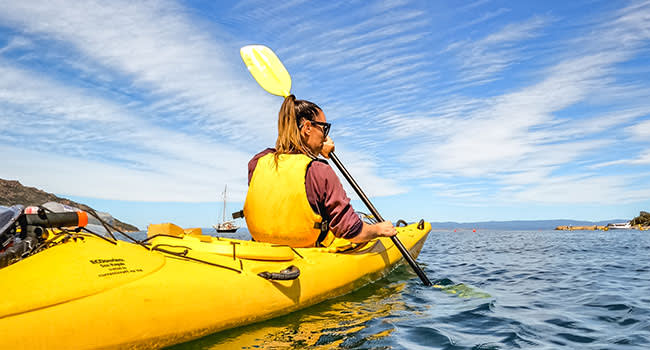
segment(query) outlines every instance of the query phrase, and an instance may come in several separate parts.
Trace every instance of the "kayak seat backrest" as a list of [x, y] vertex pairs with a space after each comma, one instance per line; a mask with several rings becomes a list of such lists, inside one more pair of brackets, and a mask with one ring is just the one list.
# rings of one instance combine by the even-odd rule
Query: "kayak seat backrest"
[[149, 224], [147, 232], [147, 237], [151, 237], [157, 235], [162, 235], [182, 237], [186, 232], [180, 227], [172, 223], [162, 223], [160, 224]]
[[202, 236], [202, 229], [200, 228], [185, 228], [184, 230], [184, 234], [186, 235], [195, 236]]

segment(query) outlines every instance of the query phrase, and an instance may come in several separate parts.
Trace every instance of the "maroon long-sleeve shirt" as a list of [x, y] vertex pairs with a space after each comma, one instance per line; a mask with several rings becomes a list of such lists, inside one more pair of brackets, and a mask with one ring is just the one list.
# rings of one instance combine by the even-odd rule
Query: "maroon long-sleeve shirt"
[[[308, 202], [313, 210], [321, 216], [329, 218], [330, 229], [335, 236], [342, 238], [349, 239], [358, 235], [361, 231], [363, 224], [359, 217], [350, 204], [350, 200], [347, 196], [338, 177], [327, 162], [313, 161], [307, 170], [305, 180], [305, 185]], [[258, 160], [263, 156], [276, 151], [272, 148], [268, 148], [253, 157], [248, 164], [248, 181], [249, 185]], [[322, 213], [320, 208], [324, 208], [325, 213]]]

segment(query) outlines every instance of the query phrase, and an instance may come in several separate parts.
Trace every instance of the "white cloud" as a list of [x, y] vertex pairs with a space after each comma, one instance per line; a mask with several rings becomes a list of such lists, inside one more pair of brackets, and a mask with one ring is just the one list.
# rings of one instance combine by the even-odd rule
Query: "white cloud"
[[478, 189], [444, 189], [446, 190], [435, 191], [434, 194], [444, 197], [449, 197], [453, 199], [460, 199], [460, 200], [468, 198], [478, 198], [483, 196], [483, 192]]
[[124, 114], [124, 110], [107, 101], [95, 97], [75, 88], [67, 88], [53, 81], [40, 77], [36, 74], [11, 66], [8, 62], [0, 60], [0, 76], [4, 77], [0, 81], [0, 101], [15, 106], [22, 106], [28, 114], [35, 116], [46, 115], [54, 115], [64, 119], [60, 122], [80, 122], [89, 121], [114, 125], [118, 125], [129, 120]]
[[[633, 187], [621, 176], [602, 177], [597, 174], [587, 174], [580, 167], [602, 159], [611, 159], [613, 153], [601, 151], [624, 148], [622, 131], [626, 130], [641, 140], [650, 128], [646, 121], [623, 130], [630, 123], [648, 115], [650, 105], [634, 86], [617, 82], [618, 65], [634, 57], [646, 36], [643, 16], [636, 16], [628, 21], [611, 20], [618, 26], [602, 25], [593, 37], [612, 43], [615, 35], [625, 33], [628, 42], [620, 45], [622, 49], [602, 48], [591, 43], [575, 50], [578, 54], [572, 57], [570, 52], [575, 47], [565, 47], [562, 60], [538, 73], [528, 75], [541, 77], [539, 82], [514, 91], [486, 98], [476, 98], [457, 96], [443, 100], [434, 100], [432, 110], [407, 113], [385, 113], [377, 117], [390, 128], [393, 138], [410, 145], [404, 164], [418, 164], [409, 173], [412, 178], [429, 178], [433, 176], [461, 176], [465, 178], [481, 178], [491, 181], [503, 191], [494, 200], [508, 201], [510, 197], [531, 202], [587, 203], [602, 197], [617, 198], [628, 202], [644, 199], [645, 190]], [[509, 51], [510, 45], [535, 36], [546, 22], [538, 19], [522, 27], [510, 26], [495, 34], [485, 36], [482, 40], [469, 43], [466, 53], [471, 59], [472, 47], [477, 52], [476, 63], [485, 56], [506, 54], [507, 59], [517, 60], [517, 52]], [[460, 191], [453, 189], [441, 193], [466, 197], [485, 193], [485, 188], [468, 185]], [[647, 157], [645, 153], [634, 159], [615, 161], [607, 164], [646, 165]], [[575, 177], [561, 176], [569, 170], [583, 175]], [[459, 44], [449, 48], [451, 52], [462, 51]], [[603, 91], [617, 92], [607, 100]], [[589, 108], [601, 104], [607, 108]], [[617, 18], [627, 16], [623, 10]], [[469, 60], [468, 67], [475, 61]]]
[[632, 188], [628, 185], [625, 177], [619, 176], [595, 176], [587, 174], [579, 176], [562, 176], [549, 178], [538, 183], [523, 190], [512, 194], [512, 199], [527, 202], [550, 203], [565, 203], [599, 205], [608, 205], [614, 202], [615, 203], [623, 204], [646, 200], [650, 197], [650, 189], [646, 188]]
[[[341, 162], [361, 188], [364, 193], [369, 197], [389, 196], [407, 193], [409, 189], [403, 185], [399, 184], [396, 180], [378, 175], [381, 161], [369, 154], [337, 146], [336, 154]], [[337, 172], [346, 192], [350, 198], [359, 199], [354, 190], [339, 171], [332, 160], [328, 160], [329, 164]], [[357, 210], [364, 211], [359, 208]]]
[[650, 140], [650, 120], [646, 120], [641, 122], [640, 122], [633, 126], [626, 128], [626, 131], [634, 137], [643, 140]]
[[559, 120], [554, 124], [545, 129], [537, 133], [538, 137], [549, 142], [554, 142], [579, 139], [584, 138], [590, 138], [603, 133], [610, 137], [617, 137], [619, 130], [627, 130], [631, 128], [621, 129], [621, 126], [644, 116], [650, 113], [649, 109], [638, 108], [638, 109], [622, 110], [584, 119], [580, 118]]
[[538, 166], [530, 169], [517, 171], [512, 172], [501, 175], [499, 181], [503, 184], [509, 188], [513, 189], [517, 189], [521, 188], [526, 185], [540, 183], [538, 182], [543, 181], [548, 178], [557, 167], [549, 166]]
[[[50, 152], [42, 152], [0, 145], [0, 151], [3, 155], [3, 161], [12, 166], [0, 169], [0, 177], [7, 179], [18, 179], [25, 185], [46, 189], [46, 191], [63, 195], [89, 197], [118, 200], [137, 201], [166, 201], [185, 202], [216, 201], [220, 186], [215, 179], [221, 176], [216, 169], [199, 169], [195, 166], [184, 169], [182, 164], [175, 162], [171, 164], [178, 167], [173, 172], [139, 171], [105, 163], [64, 156]], [[232, 198], [243, 201], [246, 189], [238, 185], [229, 192]], [[34, 168], [35, 160], [38, 160], [38, 172]], [[202, 174], [200, 180], [192, 175]], [[43, 176], [44, 171], [48, 176]]]
[[400, 134], [413, 134], [427, 135], [430, 141], [410, 151], [411, 158], [425, 164], [430, 160], [436, 161], [430, 165], [431, 171], [444, 171], [469, 176], [475, 176], [520, 170], [534, 159], [538, 165], [558, 165], [575, 160], [583, 153], [603, 145], [603, 141], [573, 142], [557, 145], [549, 144], [553, 139], [545, 129], [557, 122], [553, 114], [584, 99], [588, 94], [601, 86], [604, 73], [609, 65], [617, 61], [616, 56], [595, 55], [561, 63], [549, 70], [549, 76], [539, 83], [515, 92], [477, 102], [472, 100], [442, 112], [443, 116], [435, 119], [410, 121], [404, 123], [409, 131], [399, 130]]
[[[364, 105], [364, 101], [372, 100], [376, 105], [380, 91], [381, 98], [387, 101], [397, 96], [404, 97], [403, 91], [425, 90], [424, 84], [436, 74], [421, 74], [435, 70], [425, 43], [430, 35], [431, 19], [428, 14], [412, 4], [404, 6], [407, 2], [380, 3], [381, 11], [387, 11], [382, 15], [373, 15], [374, 4], [361, 2], [348, 9], [311, 16], [311, 12], [297, 11], [303, 15], [295, 21], [312, 23], [314, 27], [313, 31], [295, 36], [295, 40], [289, 40], [290, 44], [282, 43], [279, 55], [289, 67], [300, 67], [296, 74], [297, 87], [300, 94], [315, 94], [322, 97], [318, 101], [339, 101], [343, 99], [354, 100], [354, 104]], [[348, 86], [346, 90], [342, 91], [334, 86]], [[293, 33], [293, 27], [283, 28]], [[357, 84], [348, 84], [354, 80]]]
[[448, 46], [446, 52], [457, 53], [460, 68], [460, 82], [483, 82], [487, 79], [506, 69], [513, 64], [517, 63], [519, 59], [524, 46], [523, 41], [539, 36], [540, 29], [549, 24], [549, 20], [541, 17], [536, 17], [520, 23], [507, 25], [499, 31], [488, 35], [478, 40], [465, 40], [453, 43]]
[[16, 49], [21, 49], [28, 48], [32, 47], [32, 42], [28, 39], [24, 37], [20, 36], [16, 36], [16, 37], [11, 38], [7, 44], [3, 47], [0, 48], [0, 55], [1, 55]]
[[[162, 128], [122, 107], [111, 102], [88, 94], [84, 90], [64, 86], [58, 83], [3, 64], [0, 73], [6, 79], [0, 80], [0, 104], [3, 108], [3, 121], [9, 126], [0, 137], [0, 146], [10, 148], [7, 162], [12, 166], [4, 167], [0, 176], [28, 180], [35, 185], [44, 186], [65, 194], [103, 198], [156, 201], [161, 200], [194, 201], [212, 200], [210, 189], [223, 183], [245, 184], [245, 167], [250, 155], [201, 136], [190, 135]], [[43, 176], [42, 170], [50, 165], [65, 176]], [[134, 187], [118, 185], [129, 177], [133, 174]], [[63, 172], [53, 165], [60, 161], [60, 167], [66, 168], [75, 165], [79, 167]], [[11, 149], [11, 144], [23, 144], [23, 150]], [[139, 185], [146, 177], [151, 179], [151, 185]]]
[[113, 1], [108, 5], [102, 1], [74, 2], [50, 1], [9, 2], [4, 4], [0, 17], [0, 22], [21, 28], [26, 34], [69, 43], [82, 54], [81, 59], [90, 59], [116, 74], [126, 75], [137, 88], [154, 98], [165, 101], [153, 112], [167, 113], [166, 118], [174, 118], [186, 123], [196, 123], [205, 129], [233, 139], [252, 140], [260, 136], [269, 135], [268, 131], [274, 124], [272, 118], [259, 119], [260, 115], [273, 115], [277, 106], [277, 100], [263, 93], [247, 75], [234, 48], [219, 42], [219, 38], [213, 37], [198, 24], [194, 24], [186, 11], [172, 2], [164, 1], [139, 2]]
[[618, 165], [650, 165], [650, 149], [648, 149], [640, 153], [638, 157], [629, 159], [623, 159], [612, 161], [596, 164], [590, 168], [600, 168], [613, 166]]
[[597, 43], [613, 46], [618, 48], [635, 49], [644, 44], [644, 41], [650, 39], [650, 18], [647, 16], [650, 11], [650, 1], [639, 1], [641, 2], [632, 3], [614, 14], [614, 19], [605, 23], [602, 27], [602, 32], [597, 32], [593, 39], [598, 39]]
[[477, 0], [477, 1], [470, 3], [466, 5], [461, 6], [456, 8], [457, 11], [465, 11], [484, 5], [490, 2], [490, 0]]

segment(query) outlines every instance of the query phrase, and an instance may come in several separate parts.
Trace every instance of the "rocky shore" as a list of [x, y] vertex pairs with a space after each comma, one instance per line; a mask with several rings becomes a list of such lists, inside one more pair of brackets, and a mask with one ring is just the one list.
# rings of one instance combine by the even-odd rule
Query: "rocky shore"
[[650, 229], [650, 213], [641, 210], [640, 215], [629, 221], [629, 227], [617, 227], [617, 225], [613, 224], [602, 226], [597, 225], [585, 226], [557, 226], [554, 230], [565, 230], [569, 231], [578, 230], [601, 230], [606, 231], [612, 229], [618, 229], [622, 228], [629, 229], [635, 229], [645, 231]]
[[643, 211], [641, 211], [639, 216], [636, 217], [630, 221], [631, 225], [634, 226], [641, 226], [646, 228], [650, 227], [650, 213]]
[[557, 230], [565, 230], [569, 231], [576, 230], [605, 230], [608, 228], [605, 226], [600, 226], [594, 225], [592, 226], [558, 226], [554, 229]]
[[[31, 187], [24, 186], [18, 181], [0, 179], [0, 205], [5, 206], [9, 206], [17, 204], [21, 204], [26, 206], [33, 205], [41, 205], [47, 202], [56, 202], [77, 208], [86, 211], [93, 209], [84, 204], [75, 202], [68, 199], [59, 197], [53, 194]], [[136, 226], [125, 223], [115, 219], [115, 226], [122, 231], [131, 232], [140, 231]]]
[[[600, 226], [594, 225], [592, 226], [558, 226], [554, 229], [557, 230], [564, 230], [568, 231], [581, 230], [594, 230], [592, 231], [598, 230], [607, 231], [611, 229], [607, 226]], [[632, 226], [628, 229], [635, 229], [644, 231], [646, 230], [650, 230], [650, 226], [646, 226], [637, 225], [633, 226]]]

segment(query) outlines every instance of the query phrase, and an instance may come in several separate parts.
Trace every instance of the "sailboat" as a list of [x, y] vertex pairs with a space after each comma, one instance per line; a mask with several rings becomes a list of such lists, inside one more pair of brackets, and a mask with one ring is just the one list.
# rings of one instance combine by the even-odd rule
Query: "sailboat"
[[227, 184], [224, 189], [223, 196], [223, 209], [222, 222], [217, 224], [213, 226], [217, 232], [222, 233], [229, 233], [236, 232], [239, 227], [232, 220], [226, 221], [226, 202]]

